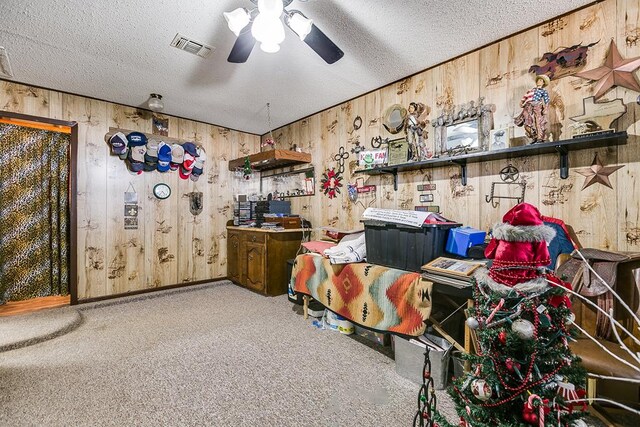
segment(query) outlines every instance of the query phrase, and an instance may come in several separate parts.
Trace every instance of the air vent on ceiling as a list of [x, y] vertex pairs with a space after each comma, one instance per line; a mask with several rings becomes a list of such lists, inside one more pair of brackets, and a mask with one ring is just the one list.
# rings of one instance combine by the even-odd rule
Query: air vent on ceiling
[[0, 77], [10, 78], [14, 77], [9, 60], [8, 54], [4, 47], [0, 46]]
[[177, 33], [172, 42], [171, 41], [171, 46], [172, 46], [190, 53], [204, 58], [207, 58], [215, 48], [212, 46], [206, 45], [203, 43], [195, 41]]

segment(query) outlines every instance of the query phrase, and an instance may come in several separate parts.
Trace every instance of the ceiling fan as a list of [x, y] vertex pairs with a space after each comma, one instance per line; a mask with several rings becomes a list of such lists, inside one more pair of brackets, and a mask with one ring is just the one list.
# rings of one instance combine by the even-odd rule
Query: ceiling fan
[[249, 0], [257, 6], [252, 9], [240, 8], [223, 14], [231, 30], [236, 34], [237, 38], [227, 60], [232, 63], [242, 63], [246, 62], [256, 42], [260, 42], [261, 49], [266, 52], [273, 53], [279, 51], [279, 46], [285, 37], [283, 20], [289, 28], [327, 63], [332, 64], [344, 56], [344, 52], [332, 41], [309, 19], [298, 10], [285, 10], [294, 0]]

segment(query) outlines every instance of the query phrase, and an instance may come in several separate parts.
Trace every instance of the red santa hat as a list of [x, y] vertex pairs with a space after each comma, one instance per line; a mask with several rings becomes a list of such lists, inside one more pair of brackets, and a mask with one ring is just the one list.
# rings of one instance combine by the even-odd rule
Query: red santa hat
[[520, 292], [537, 292], [545, 290], [548, 286], [546, 266], [550, 264], [550, 258], [547, 245], [555, 236], [555, 229], [544, 224], [541, 214], [535, 206], [527, 203], [522, 203], [515, 206], [504, 215], [503, 222], [495, 225], [492, 231], [492, 239], [485, 251], [485, 257], [494, 260], [489, 270], [484, 269], [476, 274], [478, 281], [486, 284], [492, 289], [502, 294], [507, 294], [513, 289]]

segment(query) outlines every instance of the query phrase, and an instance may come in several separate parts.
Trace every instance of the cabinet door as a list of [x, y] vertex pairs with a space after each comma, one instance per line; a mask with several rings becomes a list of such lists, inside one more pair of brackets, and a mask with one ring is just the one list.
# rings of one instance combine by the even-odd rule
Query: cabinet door
[[257, 291], [263, 292], [265, 288], [265, 278], [266, 256], [266, 247], [264, 244], [254, 243], [248, 243], [246, 245], [246, 260], [247, 264], [245, 281], [245, 285]]
[[239, 233], [229, 231], [227, 241], [227, 275], [230, 280], [237, 283], [241, 283], [241, 258], [240, 253], [241, 245]]

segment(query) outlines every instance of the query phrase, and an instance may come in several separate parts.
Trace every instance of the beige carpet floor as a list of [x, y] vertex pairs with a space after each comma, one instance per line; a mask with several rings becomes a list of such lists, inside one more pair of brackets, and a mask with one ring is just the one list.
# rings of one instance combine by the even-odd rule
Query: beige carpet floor
[[[285, 296], [267, 298], [223, 281], [216, 283], [72, 307], [80, 311], [82, 320], [60, 336], [50, 333], [51, 326], [43, 326], [47, 341], [33, 339], [33, 321], [28, 329], [31, 345], [0, 352], [0, 426], [342, 426], [410, 426], [417, 407], [418, 386], [396, 374], [395, 363], [390, 357], [340, 333], [318, 329], [302, 317]], [[453, 422], [456, 418], [451, 401], [444, 391], [438, 391], [438, 408]], [[70, 310], [61, 310], [61, 321], [68, 321]], [[12, 340], [25, 344], [13, 330]], [[28, 319], [12, 320], [23, 325]], [[590, 419], [589, 425], [602, 425]]]
[[226, 282], [178, 290], [81, 307], [83, 323], [73, 331], [45, 342], [0, 353], [0, 425], [5, 426], [295, 426], [409, 426], [415, 413], [418, 387], [395, 373], [394, 361], [379, 352], [336, 332], [318, 329], [294, 311], [285, 296], [271, 298], [263, 297]]

